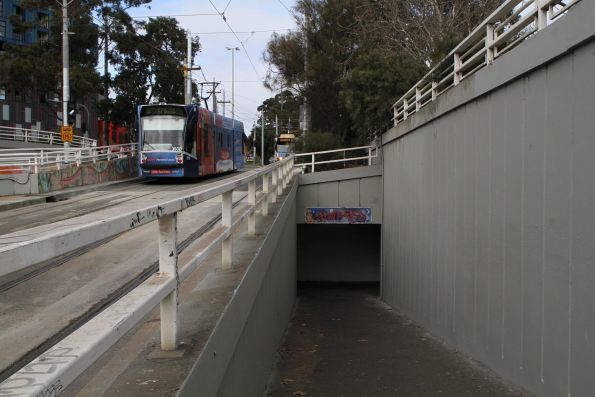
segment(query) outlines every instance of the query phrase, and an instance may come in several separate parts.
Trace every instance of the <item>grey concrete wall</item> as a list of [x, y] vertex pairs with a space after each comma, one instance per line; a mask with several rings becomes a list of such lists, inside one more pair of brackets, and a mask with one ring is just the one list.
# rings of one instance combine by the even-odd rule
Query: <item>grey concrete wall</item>
[[299, 180], [300, 187], [298, 191], [297, 202], [297, 223], [305, 223], [305, 207], [367, 207], [372, 209], [372, 223], [379, 224], [382, 220], [382, 169], [380, 165], [375, 166], [366, 166], [333, 171], [326, 171], [300, 175]]
[[291, 317], [296, 295], [296, 214], [295, 207], [297, 183], [294, 183], [283, 205], [260, 250], [254, 259], [224, 312], [193, 369], [179, 392], [179, 396], [261, 396], [265, 389], [275, 357], [287, 325]]
[[[431, 332], [538, 396], [595, 396], [595, 165], [595, 1], [582, 1], [568, 14], [456, 88], [432, 105], [384, 136], [384, 211], [382, 235], [382, 298], [427, 327]], [[534, 52], [534, 48], [548, 48], [550, 59]], [[541, 67], [528, 67], [520, 75], [518, 65], [534, 65], [540, 61]], [[498, 82], [487, 84], [497, 69]]]
[[298, 224], [297, 247], [297, 271], [298, 281], [307, 282], [380, 282], [380, 239], [381, 225], [377, 224], [365, 225], [320, 225]]
[[0, 174], [0, 196], [4, 196], [28, 194], [38, 194], [38, 179], [37, 174], [19, 173], [21, 174]]
[[25, 142], [16, 140], [12, 140], [0, 139], [0, 149], [24, 149], [28, 148], [45, 149], [58, 149], [63, 145], [54, 145], [38, 143], [30, 142]]

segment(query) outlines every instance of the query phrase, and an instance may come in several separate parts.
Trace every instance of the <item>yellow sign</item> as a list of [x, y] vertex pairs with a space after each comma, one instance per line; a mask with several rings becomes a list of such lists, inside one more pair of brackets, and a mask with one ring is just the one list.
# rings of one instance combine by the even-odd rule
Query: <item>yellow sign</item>
[[61, 137], [63, 142], [72, 142], [73, 140], [73, 130], [72, 126], [71, 126], [66, 125], [61, 127]]

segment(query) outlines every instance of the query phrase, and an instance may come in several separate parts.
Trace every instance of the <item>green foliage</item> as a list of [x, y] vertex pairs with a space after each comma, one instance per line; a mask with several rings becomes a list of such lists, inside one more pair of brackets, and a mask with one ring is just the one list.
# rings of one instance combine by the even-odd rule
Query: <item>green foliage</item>
[[408, 57], [401, 57], [378, 50], [372, 50], [368, 53], [363, 55], [356, 60], [352, 69], [341, 81], [341, 90], [338, 98], [347, 111], [349, 122], [353, 129], [358, 131], [357, 140], [350, 143], [356, 145], [367, 145], [370, 141], [390, 128], [392, 108], [395, 99], [395, 93], [402, 93], [407, 91], [417, 80], [425, 69]]
[[[116, 44], [111, 53], [112, 59], [118, 73], [112, 81], [113, 89], [116, 94], [116, 98], [110, 105], [111, 119], [120, 124], [131, 124], [134, 119], [134, 113], [137, 105], [155, 101], [173, 103], [183, 103], [184, 99], [183, 74], [181, 69], [186, 57], [187, 38], [186, 33], [173, 18], [151, 18], [148, 22], [132, 23], [111, 36]], [[201, 49], [198, 39], [193, 39], [193, 56]]]
[[[43, 96], [52, 96], [60, 91], [62, 65], [61, 48], [61, 11], [54, 1], [45, 0], [23, 0], [20, 7], [24, 10], [32, 10], [38, 8], [51, 8], [50, 28], [51, 32], [50, 40], [26, 46], [18, 45], [4, 45], [4, 52], [0, 58], [0, 83], [9, 83], [17, 90], [31, 94], [33, 88]], [[69, 8], [70, 30], [70, 75], [71, 101], [75, 102], [81, 100], [86, 96], [94, 93], [99, 81], [99, 77], [95, 69], [97, 62], [96, 44], [98, 39], [98, 29], [92, 22], [92, 5], [89, 1], [73, 2]], [[10, 20], [15, 23], [15, 29], [23, 34], [35, 26], [35, 22], [24, 22], [14, 14]]]
[[296, 141], [296, 153], [305, 153], [329, 150], [333, 150], [342, 147], [341, 142], [338, 141], [338, 137], [334, 134], [329, 132], [312, 132], [307, 135], [307, 140], [302, 137]]
[[[286, 90], [270, 98], [266, 99], [258, 108], [259, 113], [264, 109], [265, 141], [265, 162], [268, 163], [268, 160], [275, 154], [276, 120], [277, 120], [279, 134], [284, 133], [297, 133], [299, 125], [298, 119], [299, 117], [299, 105], [300, 107], [299, 97], [295, 96], [291, 91]], [[248, 138], [249, 142], [253, 143], [255, 138], [255, 145], [259, 156], [261, 149], [262, 121], [263, 120], [259, 119], [252, 129]]]
[[[294, 8], [300, 31], [271, 37], [263, 57], [271, 66], [266, 83], [272, 89], [284, 87], [306, 99], [312, 110], [311, 119], [313, 132], [332, 133], [335, 148], [369, 143], [371, 139], [387, 130], [391, 120], [393, 103], [404, 93], [496, 7], [500, 0], [453, 0], [445, 1], [409, 0], [298, 0]], [[310, 136], [320, 147], [324, 146], [312, 132]]]
[[[102, 114], [110, 113], [110, 120], [118, 124], [133, 124], [136, 106], [154, 100], [176, 103], [183, 103], [183, 74], [180, 68], [186, 59], [187, 35], [174, 18], [152, 18], [147, 21], [135, 22], [128, 13], [128, 9], [148, 4], [152, 0], [83, 0], [72, 2], [68, 8], [71, 35], [69, 39], [71, 103], [79, 102], [86, 96], [95, 98], [102, 93], [105, 98], [97, 104]], [[22, 0], [20, 4], [23, 9], [51, 8], [50, 40], [25, 46], [5, 45], [0, 61], [0, 84], [10, 83], [15, 89], [28, 92], [35, 91], [45, 97], [61, 96], [62, 62], [62, 9], [54, 0]], [[114, 76], [107, 74], [100, 76], [97, 70], [99, 53], [105, 51], [106, 39], [108, 49], [105, 58], [116, 71]], [[34, 22], [24, 22], [19, 16], [11, 16], [17, 30], [24, 32], [36, 26]], [[193, 39], [193, 56], [199, 51], [199, 39]], [[47, 104], [52, 107], [59, 108], [57, 104]]]

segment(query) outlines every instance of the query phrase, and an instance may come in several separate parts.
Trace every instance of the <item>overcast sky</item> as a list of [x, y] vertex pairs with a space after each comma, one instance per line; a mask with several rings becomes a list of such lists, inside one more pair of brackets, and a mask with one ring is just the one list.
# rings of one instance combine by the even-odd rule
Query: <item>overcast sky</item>
[[[232, 54], [225, 47], [239, 47], [240, 51], [235, 52], [235, 118], [243, 122], [247, 134], [258, 116], [256, 108], [265, 99], [274, 94], [262, 86], [262, 82], [267, 70], [268, 66], [263, 60], [262, 54], [272, 33], [259, 31], [277, 30], [282, 33], [295, 28], [294, 18], [284, 6], [292, 10], [295, 0], [157, 0], [153, 0], [149, 9], [145, 6], [130, 11], [131, 16], [174, 16], [183, 28], [190, 31], [193, 36], [199, 36], [202, 49], [194, 60], [194, 64], [202, 66], [205, 77], [209, 80], [221, 81], [226, 94], [226, 100], [231, 100], [232, 88], [231, 78], [232, 74]], [[194, 71], [192, 75], [195, 81], [205, 81], [200, 71]], [[240, 40], [244, 42], [246, 52], [238, 40], [230, 31], [230, 27], [236, 32]], [[225, 15], [228, 26], [212, 5]], [[212, 15], [176, 16], [181, 14], [216, 14]], [[231, 117], [231, 108], [228, 104], [226, 115]]]

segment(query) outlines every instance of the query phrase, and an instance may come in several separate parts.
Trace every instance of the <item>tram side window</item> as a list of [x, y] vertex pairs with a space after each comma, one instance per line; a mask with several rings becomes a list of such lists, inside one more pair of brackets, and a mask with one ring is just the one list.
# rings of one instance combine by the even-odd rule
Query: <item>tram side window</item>
[[188, 121], [187, 125], [186, 134], [186, 140], [185, 151], [196, 157], [196, 140], [197, 122], [196, 118]]

